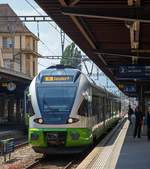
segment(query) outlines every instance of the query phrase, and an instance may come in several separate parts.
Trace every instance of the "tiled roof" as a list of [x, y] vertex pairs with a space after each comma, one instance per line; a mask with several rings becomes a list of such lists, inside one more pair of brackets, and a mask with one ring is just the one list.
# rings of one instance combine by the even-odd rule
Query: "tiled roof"
[[[27, 27], [25, 26], [23, 22], [21, 22], [19, 18], [17, 18], [17, 22], [7, 22], [9, 21], [13, 21], [14, 19], [14, 18], [8, 16], [10, 16], [17, 16], [16, 14], [8, 4], [0, 4], [0, 34], [1, 32], [6, 33], [14, 32], [14, 30], [17, 34], [17, 32], [21, 33], [19, 32], [24, 33], [31, 33]], [[5, 17], [5, 18], [2, 16], [7, 16], [9, 17]]]

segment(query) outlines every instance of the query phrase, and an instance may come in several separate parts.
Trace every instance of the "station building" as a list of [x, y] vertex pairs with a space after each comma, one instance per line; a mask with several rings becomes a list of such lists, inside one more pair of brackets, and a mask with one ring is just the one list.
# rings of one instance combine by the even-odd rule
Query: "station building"
[[28, 29], [15, 13], [8, 4], [0, 4], [0, 61], [0, 125], [8, 126], [12, 124], [24, 124], [24, 91], [26, 87], [30, 84], [30, 82], [37, 73], [37, 60], [39, 55], [37, 49], [38, 42], [38, 38]]

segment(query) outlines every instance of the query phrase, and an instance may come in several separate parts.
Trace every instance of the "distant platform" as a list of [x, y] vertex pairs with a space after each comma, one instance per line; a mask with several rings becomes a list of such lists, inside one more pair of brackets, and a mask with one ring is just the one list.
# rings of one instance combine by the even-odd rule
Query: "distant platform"
[[1, 130], [0, 133], [0, 140], [8, 139], [9, 138], [15, 138], [16, 141], [20, 140], [24, 140], [27, 139], [27, 133], [26, 133], [23, 131], [19, 130], [15, 130], [15, 129], [12, 130], [8, 129], [10, 130], [6, 129], [8, 130], [4, 129], [6, 130]]

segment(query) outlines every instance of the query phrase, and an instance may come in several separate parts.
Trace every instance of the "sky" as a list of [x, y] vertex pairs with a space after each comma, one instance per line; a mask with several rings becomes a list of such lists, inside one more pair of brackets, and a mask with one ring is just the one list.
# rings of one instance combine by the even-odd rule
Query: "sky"
[[[41, 41], [38, 42], [38, 52], [43, 56], [56, 56], [61, 55], [61, 41], [60, 30], [58, 26], [53, 22], [47, 23], [49, 22], [39, 22], [39, 37]], [[16, 14], [21, 16], [28, 15], [39, 15], [26, 1], [26, 0], [0, 0], [0, 3], [3, 4], [9, 4]], [[40, 71], [45, 68], [53, 64], [59, 63], [59, 60], [40, 59], [39, 58], [38, 70]], [[38, 34], [37, 25], [36, 21], [31, 23], [27, 22], [25, 24], [29, 29], [32, 32], [36, 35]], [[34, 0], [27, 0], [28, 2], [33, 5], [35, 9], [43, 15], [47, 15], [36, 3]], [[65, 40], [65, 47], [71, 43], [72, 42], [69, 37], [66, 37], [67, 40]], [[45, 45], [42, 44], [44, 43]]]
[[[53, 22], [48, 23], [46, 22], [39, 22], [39, 37], [41, 41], [38, 42], [38, 53], [39, 53], [43, 56], [60, 56], [62, 55], [61, 48], [61, 43], [60, 28]], [[0, 4], [9, 4], [9, 5], [14, 11], [18, 16], [35, 15], [40, 15], [36, 12], [38, 11], [40, 14], [45, 15], [47, 15], [36, 3], [34, 0], [0, 0]], [[42, 59], [38, 59], [38, 70], [39, 72], [43, 69], [51, 65], [59, 63], [59, 60]], [[101, 76], [98, 81], [95, 76], [93, 78], [100, 86], [114, 86], [112, 82], [105, 76]], [[25, 24], [31, 32], [33, 32], [36, 36], [38, 33], [37, 24], [36, 22], [32, 22], [32, 23], [27, 22]], [[64, 48], [70, 44], [71, 44], [72, 40], [66, 35], [65, 41]], [[88, 67], [91, 68], [92, 66], [92, 64], [91, 63], [87, 63]], [[115, 91], [117, 90], [113, 87], [112, 87], [110, 91]], [[94, 68], [93, 72], [96, 72], [97, 68], [95, 65]], [[27, 2], [28, 1], [36, 10], [33, 9]], [[86, 73], [84, 66], [82, 71]]]

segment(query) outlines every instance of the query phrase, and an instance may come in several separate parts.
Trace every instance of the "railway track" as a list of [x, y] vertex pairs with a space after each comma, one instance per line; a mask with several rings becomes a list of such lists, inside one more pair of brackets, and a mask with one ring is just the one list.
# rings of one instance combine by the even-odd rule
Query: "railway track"
[[52, 167], [55, 168], [56, 167], [56, 169], [70, 169], [72, 167], [73, 163], [73, 161], [69, 161], [64, 167], [63, 163], [61, 167], [61, 163], [58, 168], [58, 166], [53, 166], [55, 165], [53, 164], [49, 164], [45, 165], [43, 164], [45, 160], [44, 158], [42, 159], [41, 159], [35, 162], [29, 166], [24, 169], [36, 169], [34, 168], [41, 169], [51, 169]]
[[28, 141], [15, 145], [15, 150], [17, 150], [28, 145], [29, 145]]
[[71, 168], [72, 164], [73, 166], [73, 161], [71, 161], [62, 169], [67, 169]]
[[[42, 155], [38, 157], [33, 160], [30, 157], [29, 163], [23, 168], [26, 169], [75, 169], [81, 162], [92, 150], [97, 144], [95, 141], [95, 144], [88, 149], [83, 153], [79, 155], [80, 154], [66, 155], [52, 155], [42, 156]], [[27, 141], [26, 143], [25, 141], [23, 144], [17, 145], [15, 149], [18, 149], [28, 145]], [[96, 141], [98, 142], [104, 138], [99, 138], [101, 139], [99, 140]], [[104, 137], [107, 135], [107, 134], [103, 136]]]

